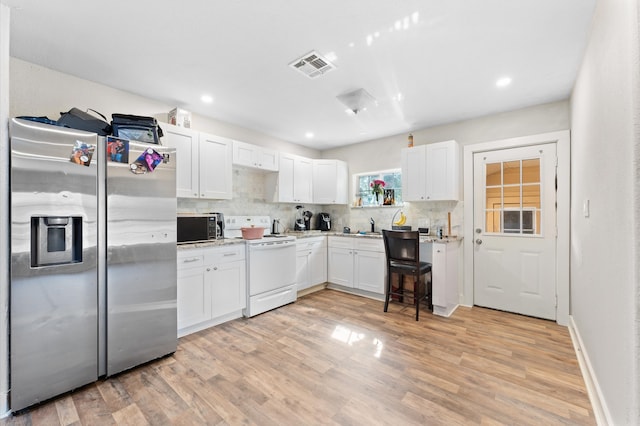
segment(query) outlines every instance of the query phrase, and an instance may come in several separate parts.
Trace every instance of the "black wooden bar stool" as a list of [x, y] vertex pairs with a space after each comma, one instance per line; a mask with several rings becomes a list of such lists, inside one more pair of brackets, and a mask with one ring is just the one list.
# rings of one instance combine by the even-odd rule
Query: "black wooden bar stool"
[[[421, 300], [427, 300], [430, 308], [432, 309], [431, 292], [425, 278], [425, 284], [423, 287], [420, 283], [421, 276], [431, 272], [432, 264], [427, 262], [420, 262], [419, 243], [419, 231], [399, 231], [383, 230], [383, 236], [386, 256], [387, 268], [387, 278], [385, 296], [384, 312], [387, 312], [389, 301], [392, 296], [397, 296], [400, 302], [404, 302], [404, 296], [413, 297], [416, 310], [416, 321], [419, 321], [419, 308]], [[407, 291], [404, 287], [404, 276], [413, 276], [413, 291]], [[399, 283], [397, 291], [393, 291], [391, 283], [393, 273], [399, 274]]]

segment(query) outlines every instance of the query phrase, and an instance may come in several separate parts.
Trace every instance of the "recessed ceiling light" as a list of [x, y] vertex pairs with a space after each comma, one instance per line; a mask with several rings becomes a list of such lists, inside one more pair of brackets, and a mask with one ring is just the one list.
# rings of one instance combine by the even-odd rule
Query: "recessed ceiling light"
[[310, 132], [306, 132], [305, 135], [306, 138], [308, 139], [312, 139], [314, 137], [314, 133]]
[[201, 101], [205, 103], [212, 103], [213, 101], [213, 97], [210, 95], [206, 95], [206, 94], [201, 96]]
[[504, 87], [508, 86], [511, 84], [512, 80], [510, 77], [502, 77], [496, 81], [496, 86], [501, 88]]

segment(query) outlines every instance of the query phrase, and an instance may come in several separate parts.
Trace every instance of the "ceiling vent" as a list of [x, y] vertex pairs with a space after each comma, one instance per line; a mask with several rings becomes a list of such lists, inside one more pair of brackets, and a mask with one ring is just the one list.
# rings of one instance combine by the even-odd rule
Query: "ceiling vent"
[[289, 66], [312, 79], [318, 77], [327, 72], [336, 68], [332, 63], [315, 51], [311, 51], [302, 57], [291, 62]]

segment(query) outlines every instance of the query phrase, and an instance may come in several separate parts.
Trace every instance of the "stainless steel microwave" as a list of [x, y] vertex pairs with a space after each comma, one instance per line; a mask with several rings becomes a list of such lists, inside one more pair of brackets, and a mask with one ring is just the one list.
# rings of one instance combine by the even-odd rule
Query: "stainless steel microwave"
[[182, 243], [204, 241], [224, 238], [224, 216], [220, 213], [210, 213], [212, 214], [192, 215], [179, 215], [177, 218], [177, 242]]

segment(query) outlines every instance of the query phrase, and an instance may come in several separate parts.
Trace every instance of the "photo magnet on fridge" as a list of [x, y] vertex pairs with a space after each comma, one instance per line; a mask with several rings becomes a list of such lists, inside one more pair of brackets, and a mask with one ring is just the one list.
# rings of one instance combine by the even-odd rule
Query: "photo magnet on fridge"
[[131, 171], [136, 174], [140, 174], [148, 172], [153, 172], [157, 166], [159, 164], [164, 161], [164, 157], [152, 148], [148, 148], [137, 158], [135, 162], [130, 165]]
[[72, 152], [70, 157], [70, 161], [76, 164], [83, 165], [88, 167], [90, 165], [91, 159], [95, 150], [95, 145], [87, 144], [80, 141], [76, 141], [73, 147]]
[[108, 161], [116, 162], [121, 163], [129, 163], [129, 141], [125, 139], [118, 138], [112, 137], [107, 137], [107, 157]]

